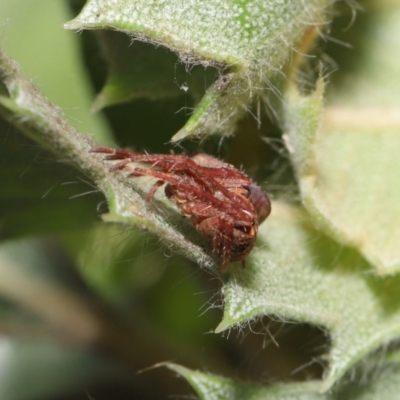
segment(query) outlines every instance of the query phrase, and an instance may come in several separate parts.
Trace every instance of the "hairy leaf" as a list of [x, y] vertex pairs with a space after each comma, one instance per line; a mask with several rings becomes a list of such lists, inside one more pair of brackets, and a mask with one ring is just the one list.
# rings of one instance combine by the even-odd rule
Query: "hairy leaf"
[[397, 360], [392, 360], [388, 357], [381, 359], [377, 368], [375, 358], [357, 370], [353, 375], [352, 379], [346, 382], [341, 386], [329, 393], [318, 393], [319, 382], [315, 381], [287, 384], [276, 384], [268, 386], [262, 386], [250, 383], [235, 382], [229, 379], [218, 376], [189, 369], [169, 362], [163, 365], [176, 372], [187, 380], [202, 400], [223, 400], [227, 399], [238, 400], [342, 400], [373, 400], [377, 399], [390, 400], [397, 398], [400, 388], [400, 365], [397, 354]]
[[350, 368], [371, 351], [400, 335], [400, 277], [383, 278], [374, 276], [371, 272], [372, 267], [355, 251], [336, 243], [314, 228], [306, 213], [295, 207], [275, 202], [272, 215], [260, 228], [258, 247], [251, 255], [245, 269], [237, 268], [233, 272], [223, 289], [225, 299], [224, 318], [217, 330], [219, 332], [238, 324], [246, 323], [250, 320], [266, 314], [282, 320], [307, 322], [322, 326], [331, 336], [331, 348], [327, 356], [329, 367], [322, 387], [325, 391]]
[[328, 396], [318, 394], [318, 382], [313, 382], [267, 387], [252, 383], [240, 383], [223, 377], [192, 370], [176, 364], [166, 362], [165, 366], [176, 372], [188, 381], [202, 400], [264, 400], [307, 400], [328, 399]]
[[301, 97], [294, 88], [289, 88], [285, 98], [284, 116], [288, 147], [298, 174], [299, 182], [304, 203], [316, 224], [340, 242], [357, 248], [375, 267], [379, 274], [392, 274], [400, 271], [400, 159], [398, 155], [400, 147], [400, 127], [398, 85], [396, 77], [400, 74], [400, 64], [397, 57], [392, 57], [400, 47], [398, 28], [400, 21], [400, 7], [391, 4], [382, 7], [373, 27], [367, 32], [378, 31], [378, 35], [365, 38], [368, 51], [364, 56], [363, 69], [351, 82], [352, 86], [344, 85], [332, 98], [333, 105], [327, 107], [322, 113], [322, 83], [312, 96]]
[[210, 65], [221, 68], [221, 76], [208, 90], [193, 115], [182, 130], [175, 135], [173, 140], [178, 140], [190, 135], [208, 135], [212, 133], [229, 134], [235, 129], [235, 123], [249, 106], [251, 100], [269, 86], [271, 77], [282, 73], [282, 68], [294, 46], [299, 45], [303, 37], [309, 35], [309, 30], [315, 30], [315, 26], [323, 23], [325, 10], [332, 2], [331, 0], [313, 0], [306, 3], [292, 0], [277, 1], [239, 0], [201, 0], [157, 2], [121, 0], [90, 0], [79, 15], [64, 26], [68, 29], [99, 29], [110, 28], [128, 33], [135, 39], [163, 45], [178, 53], [184, 63]]

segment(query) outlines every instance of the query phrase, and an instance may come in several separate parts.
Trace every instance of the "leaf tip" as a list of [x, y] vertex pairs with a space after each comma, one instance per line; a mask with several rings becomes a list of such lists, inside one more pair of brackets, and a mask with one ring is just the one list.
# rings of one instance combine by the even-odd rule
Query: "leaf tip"
[[76, 19], [74, 19], [63, 24], [63, 28], [67, 30], [77, 30], [82, 29], [83, 26], [81, 22], [75, 18]]
[[220, 333], [224, 331], [229, 328], [232, 324], [230, 323], [225, 319], [223, 319], [219, 325], [215, 328], [214, 333]]
[[182, 140], [189, 137], [190, 136], [192, 136], [192, 134], [184, 127], [178, 131], [171, 139], [171, 141], [172, 143], [181, 141]]

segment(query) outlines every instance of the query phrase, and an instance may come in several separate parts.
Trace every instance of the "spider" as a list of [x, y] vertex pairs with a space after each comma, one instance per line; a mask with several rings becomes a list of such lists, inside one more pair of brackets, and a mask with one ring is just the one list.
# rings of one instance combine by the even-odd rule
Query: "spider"
[[[89, 151], [107, 155], [103, 158], [108, 161], [120, 161], [111, 167], [109, 171], [125, 170], [129, 172], [128, 177], [150, 176], [157, 179], [148, 193], [146, 198], [149, 202], [161, 186], [165, 184], [165, 194], [168, 199], [174, 202], [184, 216], [189, 217], [199, 232], [212, 239], [213, 253], [222, 258], [221, 273], [227, 271], [230, 262], [241, 261], [243, 266], [246, 258], [253, 248], [257, 236], [258, 226], [270, 214], [271, 208], [270, 201], [266, 193], [247, 176], [231, 165], [206, 154], [197, 154], [193, 156], [183, 155], [140, 154], [124, 150], [107, 148], [93, 148]], [[151, 166], [147, 168], [132, 165], [133, 162]]]

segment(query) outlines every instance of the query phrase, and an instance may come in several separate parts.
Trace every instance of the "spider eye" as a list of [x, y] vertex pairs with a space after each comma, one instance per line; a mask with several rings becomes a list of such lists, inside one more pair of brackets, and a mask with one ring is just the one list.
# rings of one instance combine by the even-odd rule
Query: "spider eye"
[[247, 234], [251, 232], [252, 227], [247, 224], [246, 224], [243, 222], [236, 222], [234, 225], [235, 228]]

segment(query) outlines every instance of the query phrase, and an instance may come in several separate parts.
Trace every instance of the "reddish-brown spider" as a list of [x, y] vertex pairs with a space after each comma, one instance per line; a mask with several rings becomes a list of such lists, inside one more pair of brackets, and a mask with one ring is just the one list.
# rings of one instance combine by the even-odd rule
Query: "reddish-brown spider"
[[[166, 155], [158, 154], [150, 155], [134, 153], [129, 151], [106, 148], [93, 148], [90, 152], [106, 154], [105, 160], [120, 160], [111, 167], [109, 171], [125, 170], [129, 172], [128, 177], [150, 176], [157, 179], [147, 195], [147, 200], [151, 200], [159, 187], [166, 183], [165, 191], [166, 196], [178, 206], [184, 216], [189, 217], [191, 221], [201, 233], [211, 238], [213, 243], [213, 252], [222, 258], [221, 272], [226, 272], [230, 262], [241, 260], [243, 264], [245, 259], [253, 248], [257, 235], [258, 225], [269, 215], [271, 208], [268, 196], [247, 176], [231, 165], [205, 154], [198, 154], [193, 156], [181, 155]], [[131, 165], [134, 163], [150, 164], [150, 169]]]

